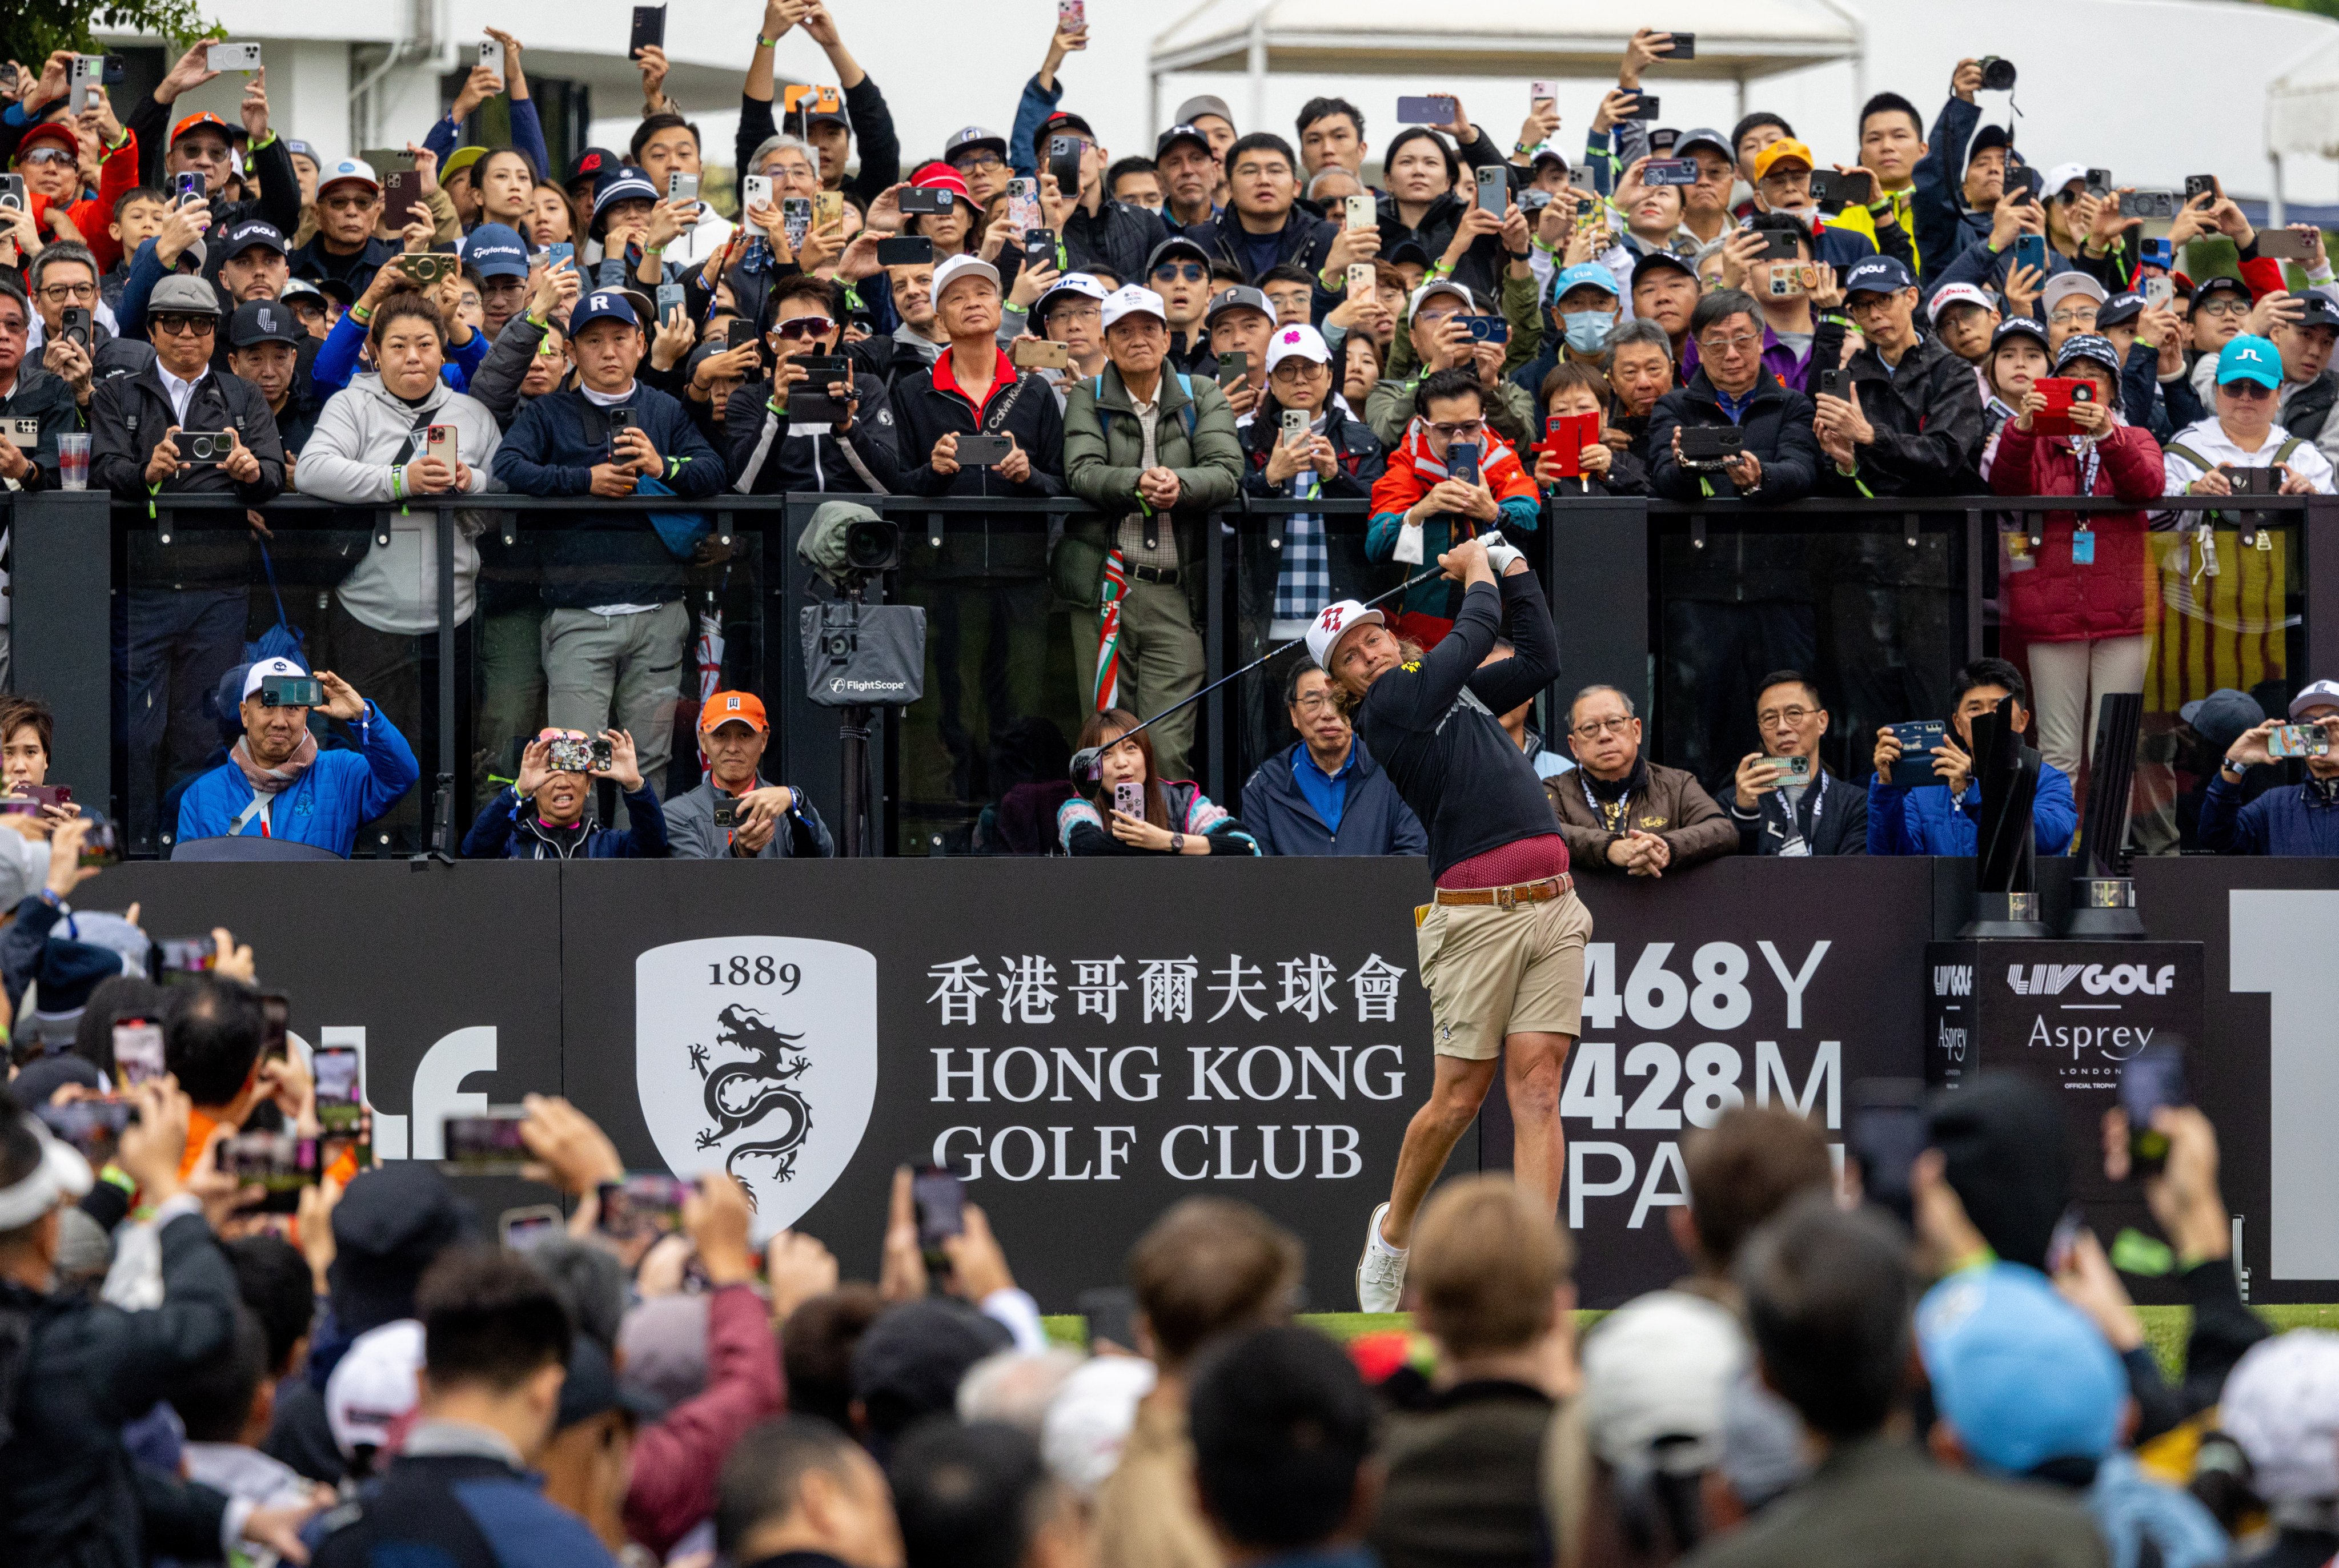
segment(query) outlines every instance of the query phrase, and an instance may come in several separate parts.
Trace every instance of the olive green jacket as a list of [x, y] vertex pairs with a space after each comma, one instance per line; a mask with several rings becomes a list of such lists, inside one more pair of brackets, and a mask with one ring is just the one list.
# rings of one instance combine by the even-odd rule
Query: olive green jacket
[[[1138, 509], [1137, 483], [1141, 468], [1143, 433], [1131, 399], [1113, 366], [1099, 376], [1072, 383], [1063, 414], [1063, 457], [1066, 485], [1098, 513], [1069, 518], [1054, 553], [1051, 572], [1059, 596], [1076, 606], [1096, 606], [1105, 559], [1120, 518]], [[1201, 524], [1212, 511], [1235, 503], [1245, 460], [1233, 411], [1221, 390], [1209, 378], [1189, 375], [1182, 387], [1178, 374], [1164, 365], [1155, 432], [1157, 462], [1177, 473], [1182, 489], [1171, 519], [1181, 563], [1181, 583], [1198, 619], [1207, 600]]]

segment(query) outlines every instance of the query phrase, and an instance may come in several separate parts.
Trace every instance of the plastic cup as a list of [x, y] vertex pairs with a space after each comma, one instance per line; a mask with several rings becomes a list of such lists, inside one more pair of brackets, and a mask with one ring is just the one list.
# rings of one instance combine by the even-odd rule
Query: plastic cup
[[92, 436], [85, 433], [63, 433], [59, 436], [60, 488], [70, 491], [80, 491], [87, 489], [91, 452]]

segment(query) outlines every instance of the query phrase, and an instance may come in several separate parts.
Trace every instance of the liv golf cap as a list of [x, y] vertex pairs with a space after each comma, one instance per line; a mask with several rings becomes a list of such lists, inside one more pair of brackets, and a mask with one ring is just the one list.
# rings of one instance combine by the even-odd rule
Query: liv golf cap
[[1380, 610], [1367, 608], [1358, 601], [1348, 599], [1328, 606], [1315, 617], [1306, 634], [1309, 655], [1318, 665], [1329, 672], [1331, 655], [1342, 636], [1360, 626], [1372, 624], [1386, 624], [1386, 617]]

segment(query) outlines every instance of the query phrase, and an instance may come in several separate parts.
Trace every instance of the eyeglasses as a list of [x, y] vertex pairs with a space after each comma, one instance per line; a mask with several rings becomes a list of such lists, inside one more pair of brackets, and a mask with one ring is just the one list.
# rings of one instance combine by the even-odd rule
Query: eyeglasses
[[1050, 324], [1080, 322], [1100, 320], [1101, 306], [1092, 303], [1085, 305], [1064, 305], [1054, 308], [1048, 314], [1046, 320]]
[[2247, 316], [2251, 307], [2247, 301], [2235, 298], [2229, 297], [2206, 301], [2196, 306], [2196, 312], [2216, 317], [2232, 316], [2236, 317]]
[[38, 291], [42, 298], [54, 301], [90, 301], [97, 298], [98, 289], [94, 283], [82, 284], [59, 283], [44, 285]]
[[216, 330], [216, 319], [208, 315], [158, 314], [149, 318], [153, 330], [168, 336], [193, 335], [198, 336], [211, 336]]
[[1337, 705], [1333, 695], [1327, 691], [1313, 693], [1297, 698], [1293, 705], [1302, 713], [1318, 713], [1331, 710]]
[[1712, 336], [1701, 340], [1701, 350], [1710, 356], [1720, 357], [1758, 350], [1762, 340], [1758, 335], [1741, 333], [1726, 337]]
[[986, 173], [1004, 167], [1003, 161], [998, 156], [986, 151], [981, 151], [954, 160], [952, 166], [963, 173]]
[[815, 315], [800, 315], [776, 323], [773, 329], [774, 334], [784, 339], [796, 340], [813, 337], [824, 336], [835, 328], [836, 323], [827, 317]]
[[1270, 374], [1270, 380], [1282, 383], [1295, 383], [1321, 375], [1328, 375], [1330, 367], [1302, 357], [1293, 357], [1279, 363]]
[[1449, 439], [1467, 439], [1476, 438], [1484, 429], [1483, 419], [1448, 423], [1430, 422], [1427, 427], [1432, 431]]
[[1154, 268], [1151, 275], [1157, 279], [1170, 281], [1181, 279], [1189, 282], [1201, 282], [1208, 277], [1208, 267], [1199, 262], [1179, 263], [1166, 263]]
[[1770, 709], [1758, 712], [1757, 718], [1759, 727], [1769, 728], [1780, 725], [1799, 726], [1810, 717], [1815, 710], [1798, 705], [1777, 709]]
[[1623, 736], [1637, 720], [1628, 716], [1615, 716], [1604, 720], [1595, 721], [1574, 726], [1570, 734], [1577, 738], [1588, 741], [1595, 739], [1604, 734]]
[[71, 166], [79, 161], [75, 154], [60, 147], [44, 146], [20, 156], [20, 165], [30, 166], [50, 163]]
[[2097, 309], [2091, 307], [2059, 310], [2051, 312], [2048, 319], [2051, 323], [2058, 326], [2092, 325], [2097, 319]]

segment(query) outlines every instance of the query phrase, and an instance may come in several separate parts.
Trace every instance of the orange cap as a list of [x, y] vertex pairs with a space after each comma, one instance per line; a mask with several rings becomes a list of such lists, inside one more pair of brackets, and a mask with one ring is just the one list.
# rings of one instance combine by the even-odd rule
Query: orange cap
[[225, 139], [232, 141], [232, 133], [226, 121], [215, 113], [200, 112], [183, 116], [173, 127], [170, 137], [170, 144], [174, 146], [177, 142], [194, 130], [206, 127], [217, 129]]
[[1783, 138], [1769, 144], [1757, 153], [1753, 164], [1755, 178], [1759, 181], [1781, 161], [1790, 158], [1799, 160], [1808, 171], [1816, 167], [1811, 152], [1804, 143], [1791, 138]]
[[764, 704], [758, 696], [747, 692], [725, 691], [714, 694], [702, 706], [698, 727], [702, 733], [711, 733], [726, 722], [745, 722], [759, 733], [767, 733], [769, 727]]

